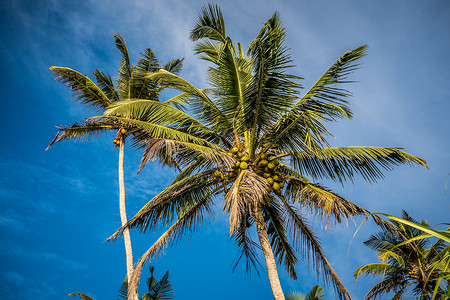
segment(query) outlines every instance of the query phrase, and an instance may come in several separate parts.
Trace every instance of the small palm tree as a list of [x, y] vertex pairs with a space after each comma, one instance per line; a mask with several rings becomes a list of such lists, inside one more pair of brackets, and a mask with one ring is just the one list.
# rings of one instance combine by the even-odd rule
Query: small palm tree
[[[162, 278], [158, 281], [154, 276], [154, 266], [149, 266], [151, 276], [147, 280], [147, 285], [148, 291], [143, 296], [138, 299], [143, 300], [166, 300], [173, 299], [173, 288], [168, 279], [169, 277], [169, 271], [166, 272]], [[128, 300], [128, 282], [127, 277], [122, 284], [118, 292], [119, 300]], [[71, 296], [79, 296], [83, 300], [94, 300], [94, 299], [85, 294], [76, 292], [68, 295]]]
[[375, 285], [366, 295], [366, 299], [372, 299], [385, 293], [394, 292], [392, 299], [401, 299], [404, 294], [410, 289], [418, 299], [428, 300], [448, 293], [439, 285], [443, 278], [448, 286], [450, 274], [450, 246], [446, 244], [444, 240], [440, 239], [433, 243], [430, 239], [424, 237], [421, 230], [402, 223], [415, 224], [422, 228], [430, 227], [424, 219], [421, 223], [416, 222], [410, 215], [403, 211], [402, 216], [403, 222], [396, 220], [391, 220], [396, 230], [389, 229], [385, 227], [379, 232], [371, 236], [364, 244], [377, 252], [380, 263], [375, 263], [366, 265], [359, 268], [353, 273], [356, 280], [363, 274], [370, 274], [382, 276], [382, 281]]
[[[97, 69], [93, 73], [96, 79], [97, 85], [87, 76], [79, 72], [66, 67], [54, 67], [49, 68], [55, 73], [57, 79], [69, 87], [74, 95], [75, 100], [79, 101], [83, 104], [92, 107], [103, 114], [109, 106], [121, 100], [140, 99], [140, 101], [148, 101], [152, 103], [159, 101], [159, 94], [162, 89], [156, 82], [145, 77], [148, 72], [153, 72], [161, 69], [159, 62], [150, 48], [144, 50], [136, 65], [131, 64], [127, 46], [123, 38], [118, 34], [114, 34], [115, 43], [122, 56], [117, 74], [115, 78]], [[136, 145], [143, 137], [148, 139], [148, 135], [141, 130], [123, 121], [127, 116], [120, 114], [103, 118], [92, 116], [70, 126], [64, 126], [59, 129], [55, 137], [46, 150], [56, 143], [65, 140], [88, 140], [107, 131], [117, 132], [117, 136], [114, 141], [115, 147], [119, 147], [119, 164], [118, 169], [119, 177], [120, 211], [121, 225], [125, 225], [127, 221], [125, 199], [124, 171], [123, 171], [125, 140], [130, 134]], [[133, 259], [130, 235], [126, 229], [124, 236], [126, 255], [127, 275], [129, 279], [133, 271]], [[162, 67], [176, 73], [181, 69], [183, 59], [174, 59]], [[171, 164], [169, 157], [164, 163]], [[171, 102], [176, 103], [176, 99]]]
[[[257, 248], [262, 248], [269, 280], [275, 299], [282, 300], [284, 296], [278, 276], [277, 263], [284, 266], [292, 278], [296, 278], [297, 250], [301, 250], [334, 286], [341, 298], [350, 299], [350, 295], [327, 260], [318, 238], [310, 227], [306, 214], [311, 213], [327, 220], [334, 218], [338, 223], [358, 215], [367, 215], [367, 211], [315, 182], [318, 178], [330, 178], [340, 182], [353, 179], [358, 173], [370, 182], [383, 177], [383, 169], [388, 170], [399, 164], [418, 164], [426, 166], [425, 161], [395, 148], [371, 147], [329, 147], [326, 138], [330, 134], [323, 123], [334, 121], [339, 118], [352, 118], [352, 113], [345, 98], [351, 94], [339, 85], [348, 82], [347, 76], [357, 68], [359, 59], [365, 55], [367, 47], [363, 46], [343, 54], [303, 96], [298, 96], [302, 86], [296, 81], [302, 78], [289, 73], [292, 62], [284, 43], [285, 31], [276, 12], [265, 24], [244, 55], [241, 44], [234, 43], [226, 33], [222, 13], [216, 5], [208, 5], [203, 8], [198, 21], [191, 33], [191, 39], [197, 42], [196, 51], [211, 64], [207, 74], [212, 89], [202, 91], [178, 76], [162, 69], [148, 77], [189, 94], [190, 108], [196, 119], [186, 117], [175, 123], [169, 123], [164, 115], [154, 123], [140, 123], [132, 119], [126, 121], [147, 132], [155, 139], [175, 145], [171, 156], [183, 169], [172, 184], [149, 202], [124, 226], [109, 239], [117, 238], [127, 227], [137, 227], [142, 231], [168, 224], [169, 228], [140, 259], [129, 285], [137, 287], [140, 272], [146, 260], [177, 239], [192, 232], [204, 223], [204, 217], [212, 214], [214, 201], [223, 195], [224, 202], [223, 209], [229, 215], [230, 233], [240, 247], [235, 266], [244, 256], [247, 268], [258, 264]], [[152, 109], [145, 103], [118, 103], [105, 114], [120, 112], [140, 117]], [[259, 243], [252, 239], [251, 229], [255, 227]], [[162, 153], [154, 153], [145, 158], [155, 157]], [[384, 222], [381, 218], [374, 216], [376, 222]], [[158, 125], [158, 131], [152, 129]]]
[[290, 294], [286, 296], [286, 300], [325, 300], [324, 292], [323, 288], [319, 285], [316, 285], [305, 295], [302, 294], [297, 292], [293, 292]]

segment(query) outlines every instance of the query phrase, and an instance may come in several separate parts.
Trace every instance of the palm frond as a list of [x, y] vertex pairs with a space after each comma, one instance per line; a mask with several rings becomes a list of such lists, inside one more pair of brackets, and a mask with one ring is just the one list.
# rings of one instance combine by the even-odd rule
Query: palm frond
[[204, 211], [212, 213], [211, 204], [211, 198], [209, 195], [203, 198], [183, 213], [155, 242], [140, 258], [136, 264], [135, 269], [129, 283], [130, 288], [128, 296], [131, 297], [130, 291], [133, 289], [137, 289], [143, 266], [150, 258], [158, 254], [162, 250], [172, 243], [186, 234], [189, 235], [197, 228], [197, 224], [202, 221]]
[[97, 69], [92, 73], [96, 78], [97, 84], [101, 89], [105, 95], [109, 98], [111, 102], [120, 100], [119, 95], [115, 89], [114, 83], [113, 80], [110, 75], [101, 71]]
[[425, 161], [400, 150], [402, 148], [368, 147], [338, 147], [336, 148], [326, 148], [283, 154], [290, 157], [296, 170], [302, 174], [309, 175], [314, 179], [325, 178], [329, 178], [341, 182], [348, 180], [353, 180], [356, 174], [360, 175], [369, 182], [373, 182], [384, 177], [382, 170], [392, 170], [394, 166], [401, 164], [410, 164], [408, 165], [418, 164], [427, 167]]
[[225, 41], [226, 37], [224, 20], [219, 6], [209, 3], [201, 8], [201, 12], [199, 16], [198, 20], [194, 28], [191, 32], [189, 38], [194, 41], [204, 38], [208, 38], [212, 40]]
[[323, 276], [327, 283], [331, 283], [337, 291], [340, 299], [351, 299], [350, 295], [326, 258], [321, 247], [319, 240], [308, 225], [304, 218], [284, 197], [280, 196], [279, 198], [283, 203], [286, 210], [286, 222], [288, 222], [288, 227], [292, 233], [293, 238], [296, 246], [302, 249], [309, 259], [312, 260], [313, 264], [317, 271], [322, 270]]
[[250, 275], [252, 267], [254, 268], [258, 275], [260, 274], [258, 268], [261, 264], [258, 259], [256, 249], [261, 248], [252, 238], [249, 232], [249, 228], [253, 225], [254, 221], [250, 216], [245, 216], [245, 219], [242, 219], [240, 224], [238, 228], [233, 233], [232, 237], [236, 242], [239, 247], [239, 251], [234, 259], [232, 267], [232, 271], [234, 272], [243, 257], [245, 257], [245, 275]]
[[46, 151], [51, 148], [54, 144], [59, 142], [63, 140], [72, 140], [74, 139], [82, 141], [86, 141], [99, 136], [107, 129], [111, 129], [111, 125], [104, 124], [98, 123], [88, 123], [84, 122], [82, 123], [75, 123], [69, 127], [61, 127], [58, 131], [54, 139], [50, 142], [49, 146], [45, 149]]
[[110, 100], [97, 85], [90, 80], [87, 76], [69, 68], [53, 66], [49, 68], [55, 73], [56, 79], [64, 84], [70, 88], [75, 100], [79, 101], [84, 104], [91, 106], [99, 110], [103, 110], [110, 104]]
[[165, 70], [174, 74], [176, 74], [180, 72], [183, 65], [184, 59], [184, 58], [180, 59], [173, 59], [166, 63], [162, 68]]
[[270, 205], [266, 205], [263, 211], [266, 215], [267, 232], [271, 240], [271, 244], [274, 254], [278, 261], [278, 264], [283, 264], [286, 270], [294, 280], [298, 278], [295, 270], [295, 266], [298, 261], [296, 254], [289, 242], [286, 232], [285, 212], [283, 206], [278, 203], [273, 196], [270, 202]]
[[70, 296], [78, 296], [83, 300], [94, 300], [94, 299], [85, 294], [76, 292], [77, 293], [71, 293], [67, 295]]

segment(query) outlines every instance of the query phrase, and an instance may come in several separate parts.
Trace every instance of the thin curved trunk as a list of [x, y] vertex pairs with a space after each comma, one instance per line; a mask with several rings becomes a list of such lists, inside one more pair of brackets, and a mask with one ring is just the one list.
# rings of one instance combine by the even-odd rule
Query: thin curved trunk
[[[119, 201], [121, 224], [122, 226], [126, 224], [127, 220], [125, 200], [124, 167], [123, 169], [124, 162], [124, 155], [125, 137], [120, 137], [119, 154], [118, 172], [119, 178]], [[126, 257], [127, 277], [128, 279], [131, 278], [133, 271], [133, 259], [131, 241], [129, 230], [130, 229], [126, 228], [123, 233], [125, 248]], [[138, 299], [137, 294], [135, 294], [132, 300]]]
[[285, 300], [285, 298], [280, 282], [277, 270], [276, 263], [273, 252], [266, 229], [266, 225], [260, 208], [259, 206], [254, 209], [254, 214], [257, 231], [261, 247], [265, 258], [267, 271], [269, 280], [273, 294], [275, 300]]

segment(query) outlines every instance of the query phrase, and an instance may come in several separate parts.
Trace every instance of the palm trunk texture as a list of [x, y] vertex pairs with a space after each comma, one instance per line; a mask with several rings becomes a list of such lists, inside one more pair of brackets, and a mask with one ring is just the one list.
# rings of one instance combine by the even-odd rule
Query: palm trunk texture
[[[124, 159], [125, 137], [120, 137], [119, 156], [118, 172], [119, 178], [119, 196], [120, 194], [119, 202], [120, 210], [121, 226], [125, 225], [127, 222], [126, 208], [125, 201], [125, 195], [124, 172]], [[133, 271], [133, 259], [131, 241], [129, 230], [127, 227], [123, 232], [126, 256], [127, 278], [130, 279], [132, 275]], [[132, 300], [137, 300], [138, 298], [136, 293]]]
[[266, 225], [259, 205], [254, 211], [257, 231], [261, 247], [265, 258], [267, 271], [269, 280], [273, 294], [275, 300], [286, 300], [279, 280], [276, 263], [267, 232], [265, 226]]

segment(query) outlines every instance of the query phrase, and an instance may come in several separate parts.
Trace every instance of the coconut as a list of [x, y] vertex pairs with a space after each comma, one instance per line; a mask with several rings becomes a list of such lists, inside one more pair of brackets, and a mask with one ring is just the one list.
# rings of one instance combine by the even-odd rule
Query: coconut
[[272, 186], [275, 191], [279, 191], [281, 188], [279, 184], [280, 183], [274, 182]]
[[120, 132], [122, 135], [126, 134], [127, 130], [126, 132], [126, 129], [121, 129]]
[[261, 160], [258, 164], [258, 166], [263, 168], [267, 166], [268, 165], [268, 161], [266, 160]]
[[246, 162], [247, 162], [251, 159], [247, 156], [242, 156], [241, 159], [241, 161]]
[[216, 170], [214, 173], [214, 176], [217, 177], [221, 177], [222, 173], [221, 175], [221, 172]]
[[231, 152], [235, 154], [236, 153], [240, 150], [236, 147], [233, 147], [231, 150]]
[[284, 167], [286, 165], [283, 163], [281, 163], [280, 162], [279, 167]]
[[235, 166], [238, 167], [240, 167], [240, 162], [238, 162], [240, 161], [236, 162]]
[[271, 190], [270, 186], [266, 185], [265, 188], [267, 192], [270, 192]]
[[272, 177], [271, 176], [271, 174], [269, 173], [263, 173], [263, 177], [266, 178]]
[[267, 156], [265, 153], [261, 153], [263, 154], [260, 154], [260, 159], [263, 160], [267, 160], [268, 157]]
[[277, 175], [273, 175], [272, 177], [274, 181], [278, 181], [279, 180], [279, 176]]
[[265, 173], [269, 173], [272, 171], [267, 167], [265, 167], [264, 170]]
[[278, 160], [274, 159], [270, 162], [272, 163], [276, 166], [278, 166], [280, 164]]
[[121, 115], [118, 113], [115, 114], [116, 117], [120, 117]]
[[266, 178], [267, 182], [272, 185], [274, 182], [274, 181], [271, 177], [267, 177], [269, 178]]
[[242, 161], [241, 163], [240, 161], [240, 167], [243, 171], [244, 170], [248, 168], [248, 166], [247, 162]]
[[267, 167], [271, 170], [275, 168], [275, 164], [271, 162], [267, 164]]

